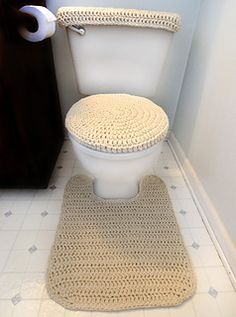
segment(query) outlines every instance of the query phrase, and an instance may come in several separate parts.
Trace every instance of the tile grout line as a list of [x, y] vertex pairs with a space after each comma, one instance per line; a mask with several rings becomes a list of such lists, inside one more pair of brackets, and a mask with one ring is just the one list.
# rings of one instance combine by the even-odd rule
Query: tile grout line
[[[27, 211], [23, 214], [24, 216], [21, 224], [17, 231], [16, 237], [14, 243], [13, 242], [11, 249], [10, 247], [9, 253], [6, 260], [1, 272], [2, 273], [15, 273], [13, 272], [4, 272], [5, 267], [6, 267], [8, 261], [11, 253], [12, 253], [13, 249], [14, 246], [21, 231], [22, 231], [21, 229], [22, 227], [27, 214], [27, 212], [29, 209], [32, 203], [33, 199], [32, 197], [31, 202], [28, 207]], [[14, 202], [18, 201], [16, 200], [16, 198]], [[10, 230], [8, 231], [12, 231], [14, 230]], [[5, 231], [3, 230], [2, 230], [3, 232]], [[24, 273], [26, 272], [21, 272]], [[20, 273], [19, 271], [18, 273]], [[13, 204], [12, 205], [13, 207]]]

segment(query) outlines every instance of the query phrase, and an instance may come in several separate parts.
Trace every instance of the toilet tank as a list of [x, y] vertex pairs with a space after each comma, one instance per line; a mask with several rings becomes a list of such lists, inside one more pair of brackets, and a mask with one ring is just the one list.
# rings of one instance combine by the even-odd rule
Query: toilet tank
[[[158, 28], [151, 26], [150, 19], [148, 19], [147, 24], [143, 26], [145, 16], [140, 18], [137, 24], [137, 18], [136, 13], [149, 13], [149, 11], [140, 10], [115, 9], [108, 9], [116, 11], [109, 15], [107, 25], [104, 16], [104, 12], [99, 11], [107, 9], [101, 8], [95, 11], [96, 15], [91, 17], [91, 7], [89, 14], [89, 19], [85, 18], [78, 21], [75, 19], [66, 27], [69, 41], [79, 89], [82, 94], [89, 95], [101, 93], [127, 93], [141, 96], [150, 97], [155, 94], [158, 84], [161, 79], [162, 70], [168, 55], [168, 50], [171, 44], [173, 38], [174, 32], [178, 29], [179, 17], [176, 15], [167, 14], [167, 20], [173, 18], [174, 24], [173, 28], [166, 28], [162, 24]], [[120, 19], [121, 15], [119, 10], [125, 11], [125, 17]], [[75, 31], [81, 26], [83, 35]], [[97, 14], [102, 14], [100, 21], [97, 21]], [[131, 24], [129, 18], [131, 14]], [[116, 15], [118, 10], [118, 19]], [[110, 22], [113, 17], [114, 21]]]

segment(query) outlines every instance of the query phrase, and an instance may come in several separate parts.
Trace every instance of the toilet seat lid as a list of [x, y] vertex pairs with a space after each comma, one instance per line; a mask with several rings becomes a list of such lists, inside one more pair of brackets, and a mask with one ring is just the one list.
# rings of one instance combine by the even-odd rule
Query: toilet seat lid
[[66, 119], [66, 127], [70, 133], [76, 138], [79, 143], [87, 147], [98, 151], [112, 153], [127, 153], [140, 151], [149, 148], [165, 138], [169, 125], [168, 118], [163, 109], [151, 101], [145, 98], [126, 94], [101, 94], [90, 96], [82, 99], [73, 105], [67, 114]]

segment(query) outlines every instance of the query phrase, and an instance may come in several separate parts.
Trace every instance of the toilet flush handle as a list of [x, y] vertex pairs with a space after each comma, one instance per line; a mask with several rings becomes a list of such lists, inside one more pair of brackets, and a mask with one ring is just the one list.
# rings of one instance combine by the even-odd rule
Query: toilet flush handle
[[85, 29], [81, 26], [72, 25], [70, 26], [69, 27], [69, 28], [77, 33], [82, 36], [84, 36], [86, 33]]

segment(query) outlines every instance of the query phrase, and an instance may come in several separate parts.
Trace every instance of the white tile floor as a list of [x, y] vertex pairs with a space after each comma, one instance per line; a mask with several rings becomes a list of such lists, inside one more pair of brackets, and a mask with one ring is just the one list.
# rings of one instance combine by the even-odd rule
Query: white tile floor
[[158, 174], [166, 182], [183, 236], [194, 266], [197, 278], [197, 291], [193, 298], [176, 308], [156, 309], [144, 309], [112, 313], [84, 312], [74, 312], [66, 310], [49, 299], [45, 287], [45, 275], [47, 260], [53, 240], [60, 211], [64, 187], [66, 183], [71, 176], [82, 172], [74, 157], [70, 142], [66, 141], [63, 147], [50, 183], [50, 187], [46, 190], [0, 190], [0, 197], [0, 317], [101, 317], [123, 316], [132, 317], [221, 317], [236, 317], [236, 294], [213, 244], [206, 230], [196, 207], [193, 201], [176, 162], [167, 143], [164, 144], [163, 152], [154, 172]]

